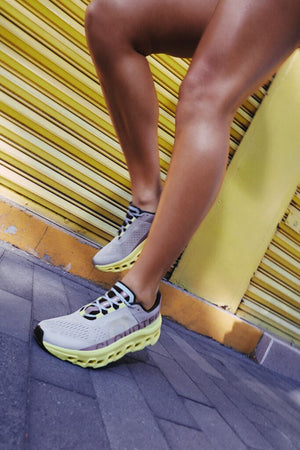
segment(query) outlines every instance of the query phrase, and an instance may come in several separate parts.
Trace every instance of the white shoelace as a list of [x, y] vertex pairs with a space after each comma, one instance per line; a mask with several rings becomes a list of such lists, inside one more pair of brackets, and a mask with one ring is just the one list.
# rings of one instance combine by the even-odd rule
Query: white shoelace
[[[84, 317], [89, 318], [94, 318], [101, 313], [106, 314], [111, 307], [118, 306], [114, 309], [118, 309], [120, 305], [120, 300], [122, 304], [125, 303], [128, 307], [132, 307], [132, 305], [126, 301], [122, 294], [112, 287], [109, 291], [102, 296], [98, 298], [91, 303], [85, 306], [83, 310], [84, 312]], [[86, 311], [90, 308], [95, 308], [99, 310], [94, 309], [92, 313]], [[112, 292], [116, 295], [113, 297], [109, 297], [108, 294]]]

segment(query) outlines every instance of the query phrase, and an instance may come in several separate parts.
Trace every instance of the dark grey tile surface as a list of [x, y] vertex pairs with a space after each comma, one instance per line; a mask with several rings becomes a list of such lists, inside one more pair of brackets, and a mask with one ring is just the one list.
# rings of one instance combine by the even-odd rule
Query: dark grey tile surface
[[291, 347], [278, 341], [274, 339], [264, 360], [265, 367], [275, 370], [279, 373], [283, 373], [287, 376], [291, 377], [300, 382], [300, 351], [295, 349], [291, 349]]
[[25, 438], [27, 406], [28, 382], [28, 378], [30, 373], [29, 366], [29, 347], [27, 343], [5, 334], [0, 333], [0, 428], [0, 442], [5, 450], [10, 450], [22, 448]]
[[240, 438], [236, 434], [230, 426], [219, 413], [216, 409], [190, 400], [186, 400], [186, 405], [210, 442], [214, 449], [223, 449], [242, 450], [247, 448]]
[[165, 439], [158, 426], [156, 418], [144, 399], [143, 393], [138, 387], [133, 379], [113, 373], [107, 373], [104, 371], [96, 370], [92, 375], [93, 382], [105, 424], [112, 449], [124, 450], [139, 449], [149, 450], [154, 449], [164, 450], [169, 448]]
[[29, 340], [29, 333], [31, 321], [31, 302], [7, 291], [0, 289], [0, 331], [25, 341]]
[[87, 287], [83, 285], [80, 285], [74, 281], [66, 278], [62, 278], [63, 283], [65, 290], [66, 295], [71, 311], [75, 311], [85, 304], [94, 300], [106, 291], [99, 286], [97, 290], [87, 289]]
[[181, 450], [185, 449], [192, 450], [213, 450], [213, 447], [207, 439], [203, 432], [174, 423], [161, 419], [158, 421], [161, 428], [165, 435], [169, 445], [172, 450]]
[[4, 253], [5, 249], [3, 247], [1, 248], [0, 249], [0, 261]]
[[33, 300], [33, 318], [39, 321], [53, 317], [63, 315], [70, 313], [70, 307], [63, 284], [61, 279], [61, 275], [46, 269], [39, 266], [35, 266], [34, 271]]
[[0, 448], [5, 450], [74, 449], [134, 450], [237, 449], [295, 449], [300, 441], [300, 384], [289, 378], [284, 377], [254, 363], [244, 356], [209, 339], [187, 330], [172, 322], [164, 320], [160, 340], [155, 346], [130, 355], [103, 369], [84, 369], [59, 360], [40, 349], [32, 337], [32, 329], [38, 321], [70, 312], [91, 301], [104, 291], [101, 287], [71, 275], [12, 247], [0, 241]]
[[293, 445], [290, 439], [285, 435], [283, 431], [280, 430], [280, 427], [277, 428], [266, 426], [262, 424], [258, 424], [257, 427], [258, 429], [266, 438], [271, 444], [273, 449], [276, 450], [297, 450], [297, 447]]
[[0, 270], [0, 285], [1, 289], [5, 290], [15, 295], [20, 296], [24, 299], [32, 300], [33, 278], [33, 263], [24, 256], [21, 256], [11, 252], [5, 251], [1, 259]]
[[64, 361], [58, 359], [41, 349], [35, 341], [33, 341], [31, 349], [31, 374], [35, 379], [58, 386], [64, 389], [74, 391], [87, 396], [95, 397], [95, 392], [92, 386], [89, 369], [84, 369]]
[[29, 411], [29, 417], [28, 436], [29, 448], [36, 450], [70, 449], [79, 450], [83, 449], [90, 450], [97, 448], [105, 450], [110, 448], [106, 432], [101, 416], [97, 400], [80, 394], [77, 392], [71, 391], [32, 379], [31, 383], [31, 387], [29, 400], [31, 407]]
[[153, 367], [142, 363], [138, 363], [131, 366], [131, 372], [148, 405], [156, 416], [191, 427], [198, 428], [196, 422], [186, 408], [183, 402], [183, 399], [178, 396], [176, 392], [158, 368]]
[[177, 393], [179, 395], [187, 398], [194, 399], [205, 404], [209, 404], [209, 401], [205, 395], [201, 391], [185, 371], [177, 363], [177, 362], [172, 359], [164, 357], [158, 354], [153, 354], [152, 357], [161, 371]]

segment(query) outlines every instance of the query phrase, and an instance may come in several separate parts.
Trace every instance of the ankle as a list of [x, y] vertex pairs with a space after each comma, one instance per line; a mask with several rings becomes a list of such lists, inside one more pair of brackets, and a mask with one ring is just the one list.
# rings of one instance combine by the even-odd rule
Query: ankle
[[153, 288], [150, 288], [148, 284], [145, 289], [145, 286], [140, 286], [138, 282], [135, 280], [131, 280], [126, 274], [125, 276], [122, 280], [123, 283], [134, 293], [136, 297], [136, 301], [139, 303], [147, 310], [151, 309], [152, 307], [155, 303], [157, 296], [158, 289], [157, 287]]
[[147, 192], [147, 189], [143, 190], [139, 193], [133, 192], [132, 195], [132, 203], [136, 206], [143, 210], [150, 212], [156, 212], [160, 197], [162, 188], [160, 188], [154, 192]]

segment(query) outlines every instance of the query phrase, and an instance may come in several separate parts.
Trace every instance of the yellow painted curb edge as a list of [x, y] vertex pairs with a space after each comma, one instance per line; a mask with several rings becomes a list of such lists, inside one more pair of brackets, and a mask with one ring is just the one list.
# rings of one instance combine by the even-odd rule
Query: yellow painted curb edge
[[262, 330], [215, 305], [211, 304], [204, 300], [196, 297], [178, 287], [167, 282], [162, 282], [160, 288], [162, 295], [162, 315], [168, 317], [189, 329], [203, 335], [210, 337], [219, 342], [238, 351], [249, 355], [254, 351], [263, 335]]
[[[62, 268], [68, 272], [97, 283], [107, 289], [120, 278], [120, 274], [100, 272], [93, 267], [92, 258], [99, 249], [95, 244], [39, 216], [25, 208], [0, 198], [0, 240], [7, 242], [39, 258]], [[226, 311], [194, 296], [167, 282], [162, 282], [160, 287], [163, 300], [161, 313], [189, 329], [212, 338], [223, 344], [243, 353], [249, 354], [253, 352], [263, 334], [261, 330]]]
[[92, 258], [101, 247], [85, 238], [56, 224], [13, 202], [0, 198], [0, 240], [7, 242], [39, 258], [65, 270], [70, 273], [100, 284], [106, 289], [116, 282], [118, 278], [118, 274], [100, 272], [92, 266]]

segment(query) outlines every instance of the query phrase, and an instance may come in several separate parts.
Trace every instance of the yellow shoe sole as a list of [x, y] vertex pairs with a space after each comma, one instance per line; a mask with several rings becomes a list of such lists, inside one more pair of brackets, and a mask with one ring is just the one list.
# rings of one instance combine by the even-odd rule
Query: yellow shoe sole
[[127, 257], [117, 262], [105, 265], [95, 265], [95, 268], [102, 271], [107, 272], [121, 272], [121, 271], [129, 269], [135, 263], [139, 256], [142, 250], [145, 243], [145, 241], [144, 241], [136, 247]]
[[122, 338], [108, 346], [100, 349], [89, 351], [84, 351], [62, 348], [43, 341], [43, 345], [47, 350], [47, 351], [60, 359], [65, 360], [85, 368], [87, 367], [96, 368], [103, 367], [110, 363], [118, 360], [128, 353], [138, 351], [144, 349], [146, 346], [155, 344], [159, 338], [162, 320], [160, 315], [153, 323], [142, 329], [134, 332]]

